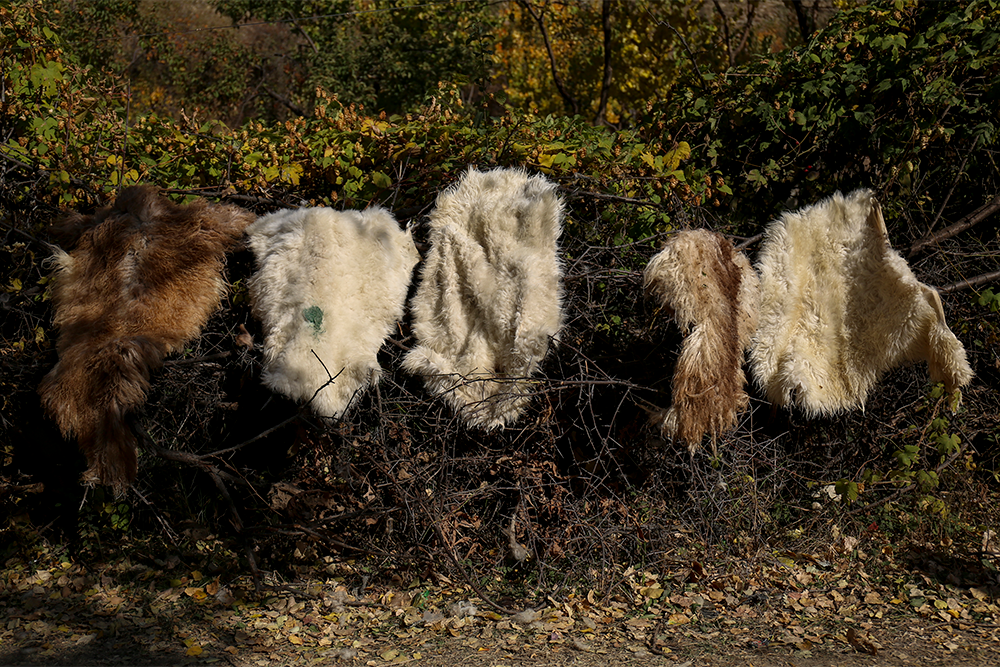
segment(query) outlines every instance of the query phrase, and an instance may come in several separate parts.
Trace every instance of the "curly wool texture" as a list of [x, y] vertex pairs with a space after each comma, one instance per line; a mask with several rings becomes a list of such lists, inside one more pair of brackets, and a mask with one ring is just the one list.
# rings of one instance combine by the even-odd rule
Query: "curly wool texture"
[[318, 416], [336, 418], [343, 415], [355, 395], [377, 381], [381, 373], [376, 355], [397, 320], [401, 319], [412, 271], [419, 257], [409, 231], [401, 230], [393, 215], [383, 208], [340, 212], [325, 207], [278, 211], [261, 218], [247, 229], [250, 244], [258, 266], [248, 285], [255, 314], [263, 324], [265, 336], [265, 367], [262, 378], [268, 387], [295, 400], [310, 401], [310, 407]]
[[769, 226], [759, 262], [762, 295], [759, 327], [751, 352], [751, 368], [756, 379], [771, 401], [781, 406], [794, 405], [810, 416], [829, 415], [862, 406], [871, 390], [885, 372], [898, 366], [927, 361], [932, 381], [942, 381], [950, 392], [969, 383], [973, 375], [963, 347], [948, 327], [938, 292], [917, 280], [903, 258], [890, 247], [880, 207], [869, 190], [858, 190], [845, 197], [838, 193], [820, 203], [783, 216]]
[[71, 253], [57, 251], [52, 260], [56, 268], [53, 297], [58, 338], [59, 361], [40, 383], [39, 391], [44, 408], [55, 419], [65, 437], [76, 436], [89, 465], [84, 479], [125, 489], [137, 475], [136, 439], [125, 417], [145, 402], [151, 372], [160, 366], [165, 355], [178, 351], [199, 333], [226, 290], [222, 272], [225, 252], [236, 244], [255, 215], [237, 207], [211, 204], [202, 199], [181, 207], [160, 196], [153, 186], [134, 186], [122, 190], [114, 205], [89, 216], [74, 214], [62, 222], [62, 235], [77, 245]]
[[668, 240], [661, 252], [654, 257], [644, 271], [644, 285], [673, 316], [686, 337], [676, 365], [672, 382], [673, 402], [669, 409], [654, 416], [665, 436], [685, 442], [692, 452], [699, 447], [706, 433], [714, 440], [736, 423], [738, 413], [748, 405], [742, 366], [746, 349], [756, 328], [759, 293], [758, 279], [746, 257], [735, 251], [731, 243], [721, 235], [707, 230], [680, 231]]
[[521, 170], [500, 169], [484, 172], [469, 170], [458, 184], [439, 194], [430, 220], [432, 249], [426, 257], [418, 290], [413, 300], [414, 330], [419, 343], [403, 360], [404, 370], [422, 376], [431, 393], [443, 396], [467, 425], [488, 429], [502, 427], [518, 419], [530, 399], [530, 383], [525, 380], [534, 375], [563, 322], [561, 274], [557, 243], [561, 233], [563, 209], [554, 184], [539, 176], [529, 176]]

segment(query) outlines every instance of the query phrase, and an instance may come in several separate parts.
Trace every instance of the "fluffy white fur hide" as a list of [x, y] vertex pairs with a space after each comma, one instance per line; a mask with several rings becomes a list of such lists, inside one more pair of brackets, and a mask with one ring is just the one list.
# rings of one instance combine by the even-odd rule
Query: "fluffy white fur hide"
[[249, 244], [255, 255], [258, 269], [248, 284], [255, 314], [263, 323], [265, 334], [265, 368], [262, 379], [269, 388], [296, 400], [307, 401], [318, 416], [340, 418], [356, 394], [378, 380], [381, 370], [377, 361], [378, 350], [402, 315], [412, 271], [419, 258], [409, 231], [401, 230], [393, 216], [383, 208], [341, 212], [321, 207], [279, 211], [261, 218], [247, 229]]
[[721, 235], [707, 230], [680, 231], [667, 241], [662, 251], [654, 257], [644, 271], [644, 285], [673, 317], [686, 336], [672, 382], [673, 404], [667, 411], [654, 414], [665, 436], [686, 442], [691, 452], [699, 447], [706, 432], [714, 439], [735, 424], [738, 412], [746, 407], [748, 398], [744, 390], [745, 376], [742, 367], [745, 351], [756, 328], [759, 297], [758, 278], [746, 257], [735, 251], [731, 243]]
[[903, 258], [890, 247], [880, 207], [869, 190], [858, 190], [845, 197], [839, 193], [820, 203], [783, 216], [769, 226], [759, 262], [761, 293], [760, 323], [751, 352], [751, 370], [771, 401], [780, 405], [795, 405], [810, 416], [827, 415], [862, 406], [875, 383], [885, 371], [903, 365], [927, 360], [932, 381], [943, 381], [950, 392], [969, 383], [973, 375], [962, 346], [947, 326], [938, 292], [917, 280]]
[[525, 381], [533, 375], [563, 323], [561, 273], [557, 244], [561, 232], [562, 206], [554, 185], [541, 176], [529, 176], [521, 170], [500, 169], [484, 172], [469, 169], [458, 184], [439, 194], [430, 219], [431, 250], [425, 260], [420, 286], [413, 300], [414, 329], [419, 345], [404, 358], [404, 369], [425, 379], [426, 386], [434, 395], [442, 395], [467, 425], [490, 429], [500, 427], [517, 420], [529, 400], [531, 383]]

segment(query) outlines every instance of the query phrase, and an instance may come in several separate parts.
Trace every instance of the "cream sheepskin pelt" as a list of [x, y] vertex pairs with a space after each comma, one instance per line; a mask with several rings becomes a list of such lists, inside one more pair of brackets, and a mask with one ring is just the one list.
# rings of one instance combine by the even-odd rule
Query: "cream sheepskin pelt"
[[470, 169], [457, 184], [440, 194], [430, 218], [430, 251], [423, 266], [421, 281], [412, 304], [417, 345], [403, 360], [404, 370], [423, 377], [432, 394], [443, 396], [467, 425], [491, 430], [516, 421], [528, 402], [532, 385], [530, 381], [563, 323], [561, 269], [556, 242], [561, 234], [563, 209], [554, 184], [539, 176], [530, 176], [519, 170], [503, 169], [481, 172]]
[[675, 369], [672, 383], [673, 403], [667, 411], [654, 414], [654, 421], [659, 421], [664, 435], [685, 442], [692, 452], [699, 447], [707, 432], [714, 441], [721, 433], [735, 425], [738, 413], [748, 405], [742, 366], [746, 349], [756, 328], [759, 291], [757, 275], [744, 255], [735, 251], [731, 243], [721, 235], [707, 230], [680, 231], [669, 238], [661, 252], [654, 257], [643, 272], [646, 290], [656, 297], [686, 335]]
[[89, 464], [84, 480], [110, 485], [120, 492], [133, 482], [137, 473], [136, 437], [127, 416], [145, 402], [152, 372], [161, 366], [164, 356], [182, 350], [187, 342], [197, 337], [227, 288], [222, 273], [225, 253], [239, 242], [244, 229], [256, 216], [238, 207], [213, 204], [201, 199], [183, 207], [173, 203], [151, 186], [132, 186], [121, 191], [113, 206], [91, 215], [74, 214], [65, 219], [57, 233], [73, 247], [72, 252], [57, 251], [52, 260], [56, 268], [53, 297], [58, 338], [59, 361], [38, 387], [43, 406], [54, 417], [65, 437], [75, 436]]
[[858, 190], [845, 197], [839, 193], [820, 203], [783, 216], [769, 226], [759, 261], [761, 288], [760, 324], [751, 351], [752, 372], [770, 400], [781, 406], [794, 405], [810, 416], [828, 415], [862, 406], [873, 386], [886, 371], [902, 365], [927, 361], [932, 381], [942, 381], [950, 392], [967, 384], [973, 375], [961, 343], [948, 328], [938, 292], [918, 281], [901, 256], [890, 247], [879, 204], [869, 190]]
[[261, 218], [247, 229], [250, 246], [256, 257], [257, 270], [248, 283], [253, 310], [264, 326], [265, 369], [261, 378], [268, 387], [295, 400], [306, 401], [318, 416], [334, 418], [341, 417], [355, 395], [378, 380], [381, 370], [376, 357], [379, 349], [402, 315], [412, 271], [419, 258], [409, 230], [403, 232], [392, 215], [383, 208], [341, 212], [321, 207], [277, 211]]

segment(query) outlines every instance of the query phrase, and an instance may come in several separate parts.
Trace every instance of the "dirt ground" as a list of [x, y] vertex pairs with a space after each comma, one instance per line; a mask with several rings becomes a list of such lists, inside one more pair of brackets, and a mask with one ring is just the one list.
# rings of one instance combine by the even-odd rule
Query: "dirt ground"
[[721, 636], [710, 639], [687, 638], [682, 632], [665, 634], [656, 655], [640, 644], [630, 644], [621, 630], [582, 640], [546, 637], [541, 641], [527, 640], [520, 644], [483, 641], [471, 647], [467, 638], [433, 636], [415, 650], [413, 644], [400, 645], [389, 638], [362, 637], [366, 650], [352, 653], [338, 649], [307, 654], [263, 653], [247, 650], [215, 656], [193, 658], [180, 647], [173, 651], [149, 652], [127, 635], [93, 640], [81, 646], [68, 641], [45, 648], [5, 644], [0, 651], [0, 665], [168, 665], [227, 664], [242, 667], [303, 664], [358, 665], [384, 665], [412, 663], [432, 667], [491, 667], [640, 665], [686, 667], [745, 665], [756, 667], [842, 667], [924, 665], [958, 666], [992, 666], [1000, 664], [1000, 641], [995, 637], [984, 639], [980, 633], [916, 621], [872, 629], [871, 635], [881, 646], [876, 655], [860, 653], [848, 643], [832, 639], [807, 650], [787, 646], [753, 645], [760, 640]]
[[478, 580], [494, 582], [491, 590], [432, 571], [371, 578], [371, 563], [326, 557], [287, 578], [267, 571], [255, 583], [218, 539], [204, 538], [191, 551], [152, 554], [148, 545], [134, 544], [100, 561], [80, 561], [63, 547], [38, 541], [5, 560], [0, 585], [0, 665], [231, 665], [235, 667], [298, 665], [420, 665], [447, 667], [654, 665], [688, 667], [745, 665], [757, 667], [802, 666], [1000, 665], [1000, 584], [992, 561], [960, 561], [926, 549], [897, 553], [888, 542], [867, 550], [854, 548], [822, 553], [760, 552], [746, 559], [678, 560], [653, 572], [628, 567], [615, 573], [617, 585], [603, 592], [586, 587], [548, 591], [525, 589], [527, 596], [496, 595], [512, 589], [500, 576]]

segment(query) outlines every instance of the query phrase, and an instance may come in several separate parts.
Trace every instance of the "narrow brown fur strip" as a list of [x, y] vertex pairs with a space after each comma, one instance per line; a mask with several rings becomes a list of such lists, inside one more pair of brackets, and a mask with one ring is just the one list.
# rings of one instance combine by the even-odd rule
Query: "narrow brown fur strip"
[[744, 352], [756, 327], [758, 293], [756, 276], [745, 256], [735, 251], [729, 241], [719, 234], [704, 230], [681, 231], [668, 240], [663, 250], [650, 262], [644, 274], [646, 288], [671, 312], [686, 338], [677, 362], [672, 383], [673, 403], [669, 409], [655, 416], [666, 436], [684, 441], [692, 451], [698, 447], [707, 433], [713, 440], [735, 424], [738, 413], [747, 406], [748, 398], [744, 390], [745, 376], [742, 367]]

